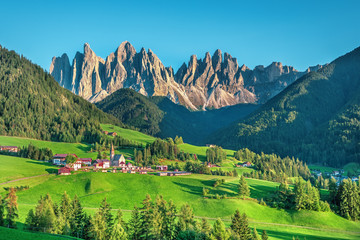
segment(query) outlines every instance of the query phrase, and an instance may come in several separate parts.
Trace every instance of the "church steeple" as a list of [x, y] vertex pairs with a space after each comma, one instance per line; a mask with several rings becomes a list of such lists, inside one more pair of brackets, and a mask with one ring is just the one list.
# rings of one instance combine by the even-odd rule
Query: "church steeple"
[[110, 155], [110, 161], [113, 161], [115, 153], [113, 143], [111, 144]]

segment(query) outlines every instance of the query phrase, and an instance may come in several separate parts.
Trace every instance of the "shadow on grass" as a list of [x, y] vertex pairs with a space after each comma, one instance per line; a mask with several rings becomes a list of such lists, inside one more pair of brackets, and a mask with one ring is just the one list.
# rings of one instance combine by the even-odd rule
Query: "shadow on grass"
[[298, 233], [284, 232], [273, 230], [267, 230], [265, 225], [265, 227], [257, 228], [258, 233], [261, 235], [262, 230], [266, 230], [266, 231], [270, 237], [273, 237], [279, 239], [296, 239], [303, 240], [301, 239], [312, 240], [324, 240], [328, 239], [337, 240], [347, 239], [349, 238], [329, 237], [330, 236], [322, 237], [320, 231], [318, 235], [302, 233]]
[[91, 150], [91, 146], [84, 143], [82, 144], [84, 145], [78, 145], [76, 148], [84, 152], [85, 153], [90, 151]]

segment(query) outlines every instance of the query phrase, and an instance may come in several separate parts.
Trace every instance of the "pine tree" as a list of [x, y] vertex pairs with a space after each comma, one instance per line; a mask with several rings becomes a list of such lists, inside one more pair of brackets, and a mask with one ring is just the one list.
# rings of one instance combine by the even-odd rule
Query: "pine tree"
[[220, 220], [222, 219], [217, 219], [215, 223], [214, 224], [213, 228], [213, 232], [212, 232], [215, 239], [220, 240], [225, 240], [229, 239], [231, 234], [226, 229], [224, 223]]
[[239, 191], [239, 195], [245, 197], [250, 196], [250, 191], [245, 178], [243, 175], [240, 177], [238, 189]]
[[127, 234], [125, 230], [126, 229], [125, 224], [125, 223], [122, 218], [122, 214], [121, 210], [118, 210], [117, 215], [115, 219], [115, 221], [112, 232], [110, 236], [110, 240], [126, 240], [127, 238]]
[[15, 188], [10, 188], [6, 198], [5, 200], [6, 202], [5, 209], [6, 207], [6, 212], [5, 225], [9, 228], [16, 228], [16, 224], [15, 220], [18, 216], [18, 208], [16, 192]]
[[25, 229], [31, 231], [36, 231], [36, 224], [35, 215], [33, 209], [30, 209], [28, 213], [27, 217], [25, 221]]
[[239, 236], [241, 231], [242, 225], [242, 220], [241, 215], [239, 211], [240, 210], [236, 210], [233, 216], [231, 217], [232, 223], [230, 226], [230, 227], [234, 233], [238, 236]]
[[175, 239], [176, 237], [176, 216], [177, 210], [175, 205], [172, 200], [170, 200], [167, 205], [167, 207], [163, 209], [164, 219], [164, 237], [167, 239]]
[[109, 239], [109, 238], [106, 231], [107, 231], [107, 226], [105, 216], [100, 211], [98, 212], [97, 212], [91, 222], [91, 236], [93, 239], [100, 240], [104, 240]]
[[211, 226], [205, 218], [202, 218], [200, 225], [200, 226], [199, 230], [208, 237], [210, 237], [212, 230]]
[[151, 228], [153, 224], [153, 204], [151, 198], [149, 194], [147, 194], [145, 199], [143, 200], [142, 205], [143, 205], [141, 209], [141, 226], [140, 230], [141, 232], [141, 236], [147, 239], [150, 234], [152, 229]]
[[178, 232], [183, 231], [189, 230], [193, 230], [195, 225], [193, 210], [191, 209], [190, 205], [186, 203], [181, 208], [178, 218]]
[[69, 222], [71, 229], [71, 235], [77, 237], [81, 237], [83, 233], [84, 224], [83, 226], [84, 214], [83, 209], [77, 195], [75, 195], [73, 200], [71, 203], [72, 212], [71, 210], [71, 216], [68, 222]]
[[261, 239], [264, 240], [268, 240], [268, 236], [266, 230], [263, 230], [262, 232]]
[[142, 228], [142, 223], [141, 214], [138, 207], [135, 206], [133, 211], [132, 212], [132, 216], [129, 222], [128, 227], [129, 235], [129, 239], [136, 240], [137, 240], [141, 239], [141, 235], [142, 231], [141, 226]]
[[254, 226], [252, 237], [253, 240], [261, 240], [260, 236], [257, 231], [255, 227]]
[[104, 198], [100, 205], [99, 212], [100, 215], [102, 215], [106, 225], [106, 237], [109, 237], [111, 233], [113, 224], [113, 217], [111, 213], [111, 207], [109, 203], [107, 202], [106, 198]]
[[62, 214], [64, 218], [64, 219], [69, 220], [71, 215], [72, 208], [71, 207], [71, 200], [67, 193], [66, 194], [66, 190], [62, 196], [61, 200], [60, 207], [59, 209]]
[[56, 217], [54, 209], [54, 205], [51, 198], [49, 194], [48, 194], [43, 198], [41, 198], [35, 212], [36, 218], [38, 222], [38, 226], [39, 230], [44, 232], [51, 233], [55, 232]]

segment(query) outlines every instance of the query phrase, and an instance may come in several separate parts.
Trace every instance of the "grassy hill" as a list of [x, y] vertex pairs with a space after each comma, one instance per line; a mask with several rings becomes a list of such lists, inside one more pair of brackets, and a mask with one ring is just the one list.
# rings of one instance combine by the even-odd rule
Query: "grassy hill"
[[[356, 233], [360, 226], [358, 222], [351, 222], [332, 213], [328, 213], [305, 211], [298, 212], [281, 210], [260, 205], [254, 201], [237, 199], [207, 199], [202, 197], [202, 187], [210, 188], [210, 195], [217, 194], [232, 197], [236, 195], [238, 178], [222, 177], [227, 181], [216, 188], [212, 187], [213, 181], [218, 177], [206, 175], [193, 175], [181, 177], [162, 177], [147, 175], [112, 173], [79, 173], [68, 176], [57, 176], [53, 175], [42, 178], [38, 181], [30, 182], [24, 180], [2, 186], [30, 185], [30, 189], [18, 192], [18, 198], [20, 218], [20, 223], [24, 221], [28, 210], [36, 205], [40, 195], [50, 194], [55, 201], [59, 200], [64, 190], [71, 196], [78, 195], [83, 205], [88, 212], [93, 213], [103, 198], [107, 197], [113, 208], [127, 210], [132, 209], [135, 204], [139, 205], [148, 192], [152, 198], [160, 194], [167, 200], [172, 199], [178, 207], [187, 202], [193, 207], [196, 216], [207, 217], [211, 220], [220, 216], [228, 225], [230, 216], [236, 208], [245, 213], [249, 216], [251, 226], [255, 226], [259, 229], [267, 229], [272, 239], [290, 239], [294, 236], [305, 236], [309, 239], [319, 239], [323, 237], [329, 239], [355, 239], [359, 237], [360, 233]], [[276, 189], [277, 183], [253, 179], [247, 179], [251, 192], [251, 197], [258, 199], [264, 197]], [[37, 163], [29, 162], [22, 163], [23, 167], [30, 168]], [[130, 212], [124, 211], [125, 218], [129, 218]], [[6, 160], [4, 165], [12, 163]], [[13, 159], [13, 161], [23, 161], [20, 159]], [[346, 233], [341, 231], [351, 231]]]
[[311, 163], [325, 164], [336, 167], [342, 166], [349, 162], [355, 162], [360, 163], [360, 84], [360, 47], [337, 59], [316, 72], [306, 74], [245, 119], [213, 135], [211, 141], [228, 148], [236, 149], [242, 147], [247, 147], [258, 152], [276, 153], [282, 156], [294, 156]]
[[165, 97], [154, 97], [148, 98], [138, 93], [131, 89], [120, 89], [100, 102], [95, 104], [97, 107], [114, 116], [124, 123], [137, 128], [144, 133], [163, 138], [169, 137], [182, 136], [186, 142], [194, 144], [207, 144], [206, 137], [213, 132], [229, 124], [246, 116], [259, 107], [253, 104], [241, 104], [224, 108], [204, 111], [190, 111], [183, 106], [174, 103]]
[[98, 140], [100, 133], [100, 123], [111, 123], [123, 126], [119, 120], [114, 117], [103, 112], [82, 98], [59, 86], [52, 76], [44, 71], [41, 67], [34, 64], [30, 61], [14, 52], [0, 47], [0, 135], [19, 136], [46, 140], [66, 142], [94, 142]]

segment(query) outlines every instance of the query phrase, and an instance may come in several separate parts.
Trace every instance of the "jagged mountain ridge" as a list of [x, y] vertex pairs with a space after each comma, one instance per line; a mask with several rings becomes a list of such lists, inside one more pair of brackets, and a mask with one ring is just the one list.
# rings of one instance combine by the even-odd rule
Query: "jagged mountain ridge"
[[[212, 57], [208, 51], [203, 59], [197, 59], [196, 55], [191, 56], [188, 64], [183, 64], [174, 75], [172, 67], [165, 67], [160, 60], [149, 48], [147, 53], [143, 47], [138, 53], [130, 43], [126, 41], [120, 44], [116, 51], [108, 56], [105, 60], [97, 56], [87, 43], [84, 46], [84, 53], [77, 52], [71, 66], [68, 56], [64, 54], [60, 57], [53, 57], [49, 72], [61, 85], [91, 102], [97, 102], [121, 88], [130, 88], [146, 96], [165, 96], [175, 103], [183, 105], [192, 110], [223, 107], [240, 103], [264, 103], [298, 78], [311, 70], [300, 72], [289, 66], [284, 66], [277, 61], [267, 67], [257, 66], [252, 70], [243, 65], [239, 67], [237, 60], [227, 53], [222, 54], [220, 50], [216, 50]], [[313, 69], [322, 68], [318, 66]]]

